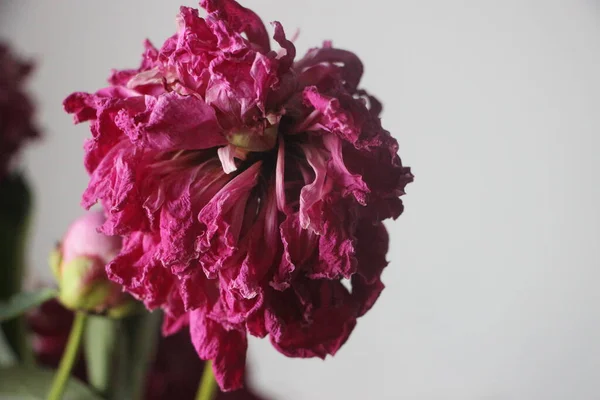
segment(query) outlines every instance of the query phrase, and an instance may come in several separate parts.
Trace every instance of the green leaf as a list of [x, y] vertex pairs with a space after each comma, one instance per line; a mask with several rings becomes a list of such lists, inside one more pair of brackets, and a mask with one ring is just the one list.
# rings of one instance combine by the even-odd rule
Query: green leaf
[[35, 292], [24, 292], [18, 293], [9, 299], [8, 302], [4, 302], [0, 303], [0, 322], [6, 321], [17, 317], [30, 309], [39, 305], [52, 298], [56, 297], [57, 293], [56, 289], [45, 288]]
[[117, 378], [114, 382], [113, 394], [115, 399], [125, 399], [138, 400], [143, 398], [146, 376], [154, 358], [160, 331], [160, 324], [162, 320], [162, 313], [157, 310], [151, 313], [146, 311], [129, 317], [122, 320], [122, 334], [120, 346], [120, 355], [119, 364], [123, 369], [117, 373]]
[[10, 346], [6, 340], [5, 336], [0, 329], [0, 367], [10, 366], [16, 363], [17, 358], [13, 350]]
[[[0, 368], [0, 399], [7, 400], [19, 400], [23, 399], [34, 400], [44, 400], [51, 385], [54, 375], [54, 371], [38, 368], [18, 366], [9, 368]], [[71, 378], [64, 394], [63, 400], [102, 400], [97, 396], [88, 388], [82, 383], [75, 378]]]

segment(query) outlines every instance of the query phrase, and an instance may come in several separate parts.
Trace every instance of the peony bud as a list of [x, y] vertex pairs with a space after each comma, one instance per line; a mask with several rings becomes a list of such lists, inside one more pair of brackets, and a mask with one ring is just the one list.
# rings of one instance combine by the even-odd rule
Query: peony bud
[[72, 223], [62, 241], [50, 256], [49, 263], [59, 286], [59, 300], [66, 308], [104, 314], [117, 318], [126, 315], [132, 311], [135, 306], [134, 300], [128, 295], [122, 292], [121, 288], [110, 281], [106, 276], [105, 267], [121, 249], [121, 237], [107, 236], [98, 232], [98, 228], [104, 223], [105, 219], [103, 212], [89, 212]]

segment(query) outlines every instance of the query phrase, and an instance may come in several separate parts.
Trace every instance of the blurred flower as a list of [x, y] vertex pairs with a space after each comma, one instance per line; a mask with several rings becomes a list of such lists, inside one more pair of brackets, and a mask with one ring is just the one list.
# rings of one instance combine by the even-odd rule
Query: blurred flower
[[34, 107], [28, 95], [24, 90], [23, 86], [32, 69], [32, 64], [18, 59], [10, 51], [6, 44], [0, 43], [0, 179], [4, 178], [8, 171], [13, 157], [25, 142], [40, 135], [33, 123]]
[[387, 262], [388, 236], [382, 220], [397, 217], [404, 211], [400, 197], [413, 176], [397, 155], [398, 144], [380, 124], [381, 103], [358, 87], [363, 65], [354, 53], [333, 48], [330, 42], [309, 51], [304, 58], [294, 62], [295, 46], [287, 40], [280, 23], [274, 22], [274, 39], [282, 48], [271, 51], [268, 33], [257, 15], [233, 1], [202, 0], [201, 5], [209, 14], [202, 20], [195, 9], [182, 7], [178, 19], [178, 31], [158, 49], [147, 42], [140, 69], [113, 72], [109, 86], [94, 93], [74, 93], [65, 100], [65, 110], [74, 114], [76, 122], [91, 121], [92, 138], [87, 141], [85, 164], [92, 178], [82, 200], [87, 208], [99, 200], [109, 213], [102, 232], [124, 236], [123, 251], [108, 265], [108, 275], [151, 308], [162, 307], [167, 315], [162, 332], [172, 334], [188, 324], [194, 346], [202, 359], [211, 359], [218, 382], [224, 391], [242, 386], [248, 334], [269, 338], [278, 351], [293, 357], [322, 357], [335, 353], [348, 338], [357, 321], [375, 302], [384, 286], [379, 278]]
[[98, 313], [105, 313], [117, 317], [124, 315], [134, 307], [135, 302], [130, 296], [123, 292], [120, 286], [110, 281], [106, 276], [105, 267], [118, 253], [121, 248], [121, 238], [107, 236], [98, 232], [98, 228], [106, 221], [102, 212], [89, 212], [72, 223], [63, 239], [51, 257], [50, 263], [59, 286], [59, 300], [66, 307], [73, 310], [82, 310]]
[[[161, 338], [158, 345], [156, 358], [149, 372], [145, 400], [168, 400], [172, 399], [185, 400], [194, 400], [206, 362], [199, 359], [195, 353], [188, 331], [183, 330], [171, 336]], [[252, 392], [247, 388], [229, 392], [219, 392], [214, 400], [261, 400], [262, 398]]]
[[[182, 331], [174, 335], [160, 339], [156, 352], [156, 356], [148, 373], [146, 384], [145, 400], [194, 400], [205, 363], [197, 357], [187, 331]], [[46, 367], [57, 368], [67, 343], [74, 315], [72, 311], [65, 308], [56, 300], [49, 300], [28, 314], [27, 320], [32, 336], [32, 346], [37, 362]], [[225, 393], [219, 392], [215, 400], [259, 400], [263, 399], [247, 389], [242, 389], [237, 391]], [[85, 381], [86, 377], [85, 359], [80, 355], [74, 370], [74, 375]]]

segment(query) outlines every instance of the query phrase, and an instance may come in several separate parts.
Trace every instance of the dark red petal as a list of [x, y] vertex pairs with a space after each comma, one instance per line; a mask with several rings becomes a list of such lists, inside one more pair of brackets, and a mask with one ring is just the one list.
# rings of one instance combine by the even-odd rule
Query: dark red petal
[[200, 5], [216, 18], [225, 21], [237, 32], [246, 34], [249, 41], [257, 45], [264, 54], [270, 51], [270, 39], [267, 31], [260, 18], [252, 11], [242, 6], [234, 0], [201, 0]]

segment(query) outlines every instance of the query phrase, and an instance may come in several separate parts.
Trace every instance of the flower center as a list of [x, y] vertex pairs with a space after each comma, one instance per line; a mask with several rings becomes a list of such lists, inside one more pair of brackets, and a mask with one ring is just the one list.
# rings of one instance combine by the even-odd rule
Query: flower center
[[268, 126], [263, 132], [257, 132], [249, 130], [242, 130], [231, 133], [226, 136], [229, 143], [238, 148], [246, 151], [255, 152], [264, 152], [273, 149], [277, 141], [278, 124]]

